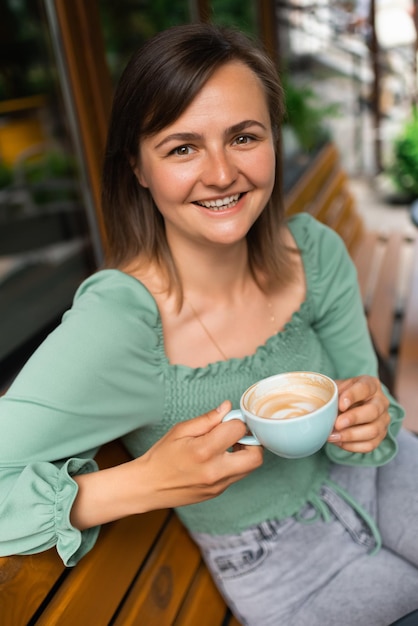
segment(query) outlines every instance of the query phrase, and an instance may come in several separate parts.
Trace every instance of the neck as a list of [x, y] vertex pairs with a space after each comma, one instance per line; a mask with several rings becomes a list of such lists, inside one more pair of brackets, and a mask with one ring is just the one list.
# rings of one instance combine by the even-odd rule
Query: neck
[[231, 246], [201, 247], [197, 250], [190, 250], [184, 246], [173, 255], [179, 272], [185, 298], [212, 298], [216, 297], [218, 302], [222, 300], [233, 300], [236, 295], [242, 291], [249, 278], [252, 280], [248, 262], [247, 242], [243, 241]]

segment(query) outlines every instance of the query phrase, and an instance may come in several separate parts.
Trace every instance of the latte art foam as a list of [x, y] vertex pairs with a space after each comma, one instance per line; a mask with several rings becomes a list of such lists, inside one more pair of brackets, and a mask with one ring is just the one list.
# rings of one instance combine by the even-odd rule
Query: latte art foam
[[260, 417], [268, 419], [286, 419], [298, 417], [305, 415], [314, 411], [321, 407], [326, 403], [324, 399], [313, 395], [303, 395], [303, 392], [294, 393], [284, 390], [268, 394], [254, 401], [251, 411]]

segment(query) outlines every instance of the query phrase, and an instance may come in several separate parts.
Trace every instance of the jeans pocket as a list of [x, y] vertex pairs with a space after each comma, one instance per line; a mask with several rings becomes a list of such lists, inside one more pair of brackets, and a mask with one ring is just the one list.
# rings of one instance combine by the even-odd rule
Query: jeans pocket
[[211, 572], [222, 580], [236, 578], [258, 569], [270, 554], [274, 544], [296, 523], [292, 517], [282, 521], [264, 522], [238, 535], [225, 535], [216, 537], [198, 533], [192, 535], [199, 546]]
[[213, 549], [209, 551], [205, 550], [203, 551], [205, 559], [213, 573], [224, 580], [240, 577], [259, 568], [268, 556], [270, 551], [267, 542], [253, 540], [255, 541], [223, 549]]

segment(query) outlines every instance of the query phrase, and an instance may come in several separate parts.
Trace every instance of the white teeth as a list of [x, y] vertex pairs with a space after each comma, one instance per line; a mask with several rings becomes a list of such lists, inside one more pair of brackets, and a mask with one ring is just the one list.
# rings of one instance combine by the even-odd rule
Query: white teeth
[[195, 203], [206, 208], [215, 210], [220, 210], [226, 208], [230, 208], [236, 204], [240, 198], [240, 194], [235, 194], [235, 195], [227, 197], [209, 201], [198, 201]]

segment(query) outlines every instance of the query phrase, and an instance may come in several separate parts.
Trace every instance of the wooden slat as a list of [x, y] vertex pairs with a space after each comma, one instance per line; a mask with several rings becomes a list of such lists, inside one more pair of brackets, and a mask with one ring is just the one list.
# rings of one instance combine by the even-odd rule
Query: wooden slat
[[322, 214], [317, 218], [335, 231], [338, 232], [339, 225], [343, 222], [344, 215], [350, 211], [350, 207], [349, 206], [350, 200], [344, 189], [340, 189], [338, 193], [333, 197], [331, 202], [322, 212]]
[[216, 587], [206, 567], [202, 563], [190, 589], [180, 612], [173, 626], [222, 626], [227, 612], [225, 602]]
[[0, 623], [4, 626], [26, 626], [29, 620], [44, 600], [50, 590], [66, 569], [54, 548], [43, 553], [26, 556], [13, 556], [0, 558]]
[[377, 279], [376, 287], [368, 313], [368, 324], [375, 344], [380, 354], [383, 358], [388, 359], [390, 355], [391, 345], [398, 294], [399, 262], [401, 255], [401, 248], [403, 240], [401, 233], [395, 232], [390, 235], [386, 245], [383, 259]]
[[177, 518], [173, 517], [170, 522], [160, 540], [153, 550], [151, 557], [133, 586], [123, 607], [114, 623], [114, 626], [154, 625], [163, 626], [171, 626], [180, 608], [185, 593], [192, 581], [201, 560], [199, 550]]
[[324, 182], [323, 187], [317, 196], [310, 210], [311, 215], [320, 221], [329, 224], [333, 221], [333, 212], [338, 211], [339, 206], [344, 203], [344, 185], [346, 181], [346, 177], [342, 171], [335, 167], [330, 171], [328, 179]]
[[353, 198], [346, 190], [342, 190], [338, 200], [339, 208], [340, 209], [333, 214], [333, 227], [334, 229], [346, 243], [344, 233], [349, 230], [349, 226], [353, 221], [356, 214], [356, 210]]
[[107, 624], [114, 614], [121, 600], [147, 555], [168, 515], [168, 511], [156, 511], [151, 513], [129, 517], [103, 527], [97, 545], [71, 571], [53, 597], [37, 623], [37, 626], [73, 626], [77, 624]]
[[284, 200], [285, 208], [288, 215], [303, 211], [310, 212], [310, 205], [314, 202], [324, 183], [330, 175], [334, 167], [338, 162], [338, 153], [334, 144], [327, 144], [321, 151], [312, 165], [300, 178], [286, 196]]
[[358, 280], [364, 308], [367, 310], [370, 297], [371, 284], [373, 276], [374, 266], [373, 260], [375, 255], [375, 250], [378, 244], [379, 237], [378, 232], [366, 231], [364, 236], [355, 250], [352, 257], [357, 270]]
[[257, 17], [256, 22], [258, 26], [258, 31], [265, 48], [271, 58], [276, 66], [279, 66], [280, 62], [279, 55], [279, 32], [276, 3], [275, 0], [259, 0], [253, 5], [257, 13]]
[[[319, 190], [315, 187], [314, 192], [310, 192], [311, 200], [305, 204], [304, 210], [307, 210], [314, 217], [334, 229], [342, 238], [350, 251], [354, 250], [364, 230], [364, 226], [363, 221], [356, 209], [354, 199], [348, 187], [348, 180], [345, 172], [338, 167], [338, 162], [332, 163], [329, 160], [326, 164], [326, 178], [320, 178], [323, 186]], [[294, 208], [299, 204], [294, 198]]]
[[103, 446], [99, 451], [95, 459], [101, 469], [105, 469], [111, 467], [113, 467], [122, 463], [132, 460], [132, 458], [127, 451], [120, 440], [117, 440]]
[[86, 172], [88, 177], [96, 211], [96, 215], [103, 247], [106, 248], [106, 236], [101, 209], [101, 182], [102, 162], [105, 148], [108, 120], [110, 113], [113, 90], [109, 69], [106, 60], [104, 41], [100, 23], [99, 3], [82, 0], [53, 0], [62, 51], [65, 57], [73, 109], [75, 113], [84, 155]]
[[344, 234], [347, 228], [347, 225], [352, 223], [356, 212], [353, 198], [346, 190], [342, 190], [340, 195], [338, 204], [339, 204], [338, 210], [333, 215], [333, 222], [332, 222], [334, 230], [341, 236], [345, 243]]
[[360, 215], [356, 212], [354, 206], [352, 213], [350, 222], [344, 223], [341, 227], [341, 235], [346, 244], [351, 256], [355, 254], [362, 239], [365, 234], [365, 228], [364, 223]]
[[395, 391], [396, 395], [406, 411], [406, 416], [404, 422], [405, 427], [418, 434], [418, 238], [415, 244], [415, 249], [410, 284], [410, 290], [408, 295], [402, 329], [399, 354], [395, 380]]

